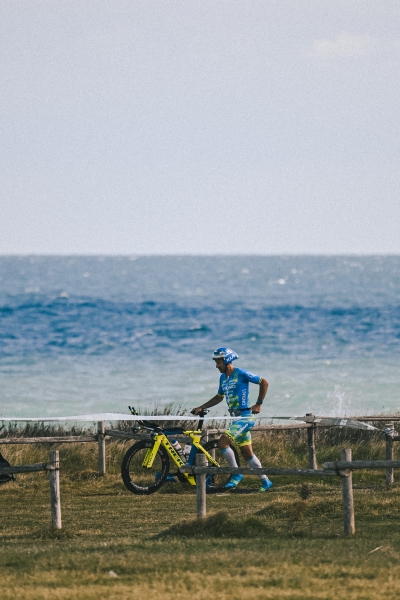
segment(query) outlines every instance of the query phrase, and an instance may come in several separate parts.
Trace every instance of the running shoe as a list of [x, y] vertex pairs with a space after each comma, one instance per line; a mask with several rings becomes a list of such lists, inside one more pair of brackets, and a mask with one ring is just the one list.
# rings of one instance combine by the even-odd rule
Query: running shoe
[[245, 475], [239, 474], [235, 475], [233, 475], [225, 486], [225, 489], [229, 489], [236, 488], [237, 486], [242, 480], [244, 476]]
[[267, 478], [266, 478], [262, 480], [261, 487], [259, 488], [259, 492], [264, 492], [270, 489], [273, 485], [273, 483]]

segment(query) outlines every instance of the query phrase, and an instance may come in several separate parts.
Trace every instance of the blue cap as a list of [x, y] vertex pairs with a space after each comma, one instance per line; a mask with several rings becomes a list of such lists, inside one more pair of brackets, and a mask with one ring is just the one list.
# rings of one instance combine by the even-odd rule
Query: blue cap
[[222, 358], [224, 359], [224, 364], [226, 365], [239, 358], [239, 356], [232, 350], [226, 347], [222, 347], [213, 352], [213, 358], [214, 360]]

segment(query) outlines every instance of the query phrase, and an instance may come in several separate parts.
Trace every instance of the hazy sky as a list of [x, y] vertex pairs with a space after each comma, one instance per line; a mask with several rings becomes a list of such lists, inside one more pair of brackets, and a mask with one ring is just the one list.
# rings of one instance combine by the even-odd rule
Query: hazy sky
[[400, 2], [385, 0], [4, 0], [0, 3], [1, 141], [0, 178], [1, 194], [0, 253], [84, 254], [349, 253], [400, 253]]

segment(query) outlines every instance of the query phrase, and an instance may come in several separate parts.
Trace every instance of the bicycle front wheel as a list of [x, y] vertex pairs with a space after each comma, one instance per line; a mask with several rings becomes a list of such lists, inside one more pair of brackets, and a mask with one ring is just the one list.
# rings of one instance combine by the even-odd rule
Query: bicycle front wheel
[[[207, 493], [219, 493], [225, 490], [225, 486], [232, 476], [228, 474], [218, 474], [218, 467], [215, 467], [215, 475], [214, 473], [207, 475], [206, 482], [206, 489]], [[205, 443], [203, 447], [218, 463], [222, 467], [228, 467], [230, 466], [226, 460], [218, 445], [218, 439], [212, 440]], [[235, 446], [231, 445], [230, 446], [234, 453], [237, 465], [240, 466], [239, 456]]]
[[149, 440], [144, 440], [136, 443], [127, 450], [122, 462], [121, 473], [123, 481], [128, 490], [137, 495], [148, 495], [154, 493], [159, 490], [166, 480], [169, 472], [169, 457], [167, 452], [163, 446], [160, 446], [153, 464], [151, 468], [144, 467], [143, 463], [149, 449], [153, 447], [153, 441]]

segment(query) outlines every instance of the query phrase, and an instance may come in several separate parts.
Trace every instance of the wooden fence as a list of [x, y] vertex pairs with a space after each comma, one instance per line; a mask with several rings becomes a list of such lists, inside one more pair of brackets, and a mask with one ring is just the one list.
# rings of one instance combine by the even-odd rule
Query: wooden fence
[[[341, 451], [339, 461], [324, 463], [322, 470], [282, 468], [240, 468], [224, 467], [218, 468], [218, 473], [231, 474], [256, 475], [303, 476], [341, 476], [342, 506], [344, 533], [349, 536], [355, 534], [355, 521], [352, 479], [352, 471], [362, 469], [383, 469], [392, 470], [400, 467], [400, 461], [390, 460], [366, 461], [352, 461], [352, 449], [345, 449]], [[205, 454], [197, 454], [195, 466], [184, 466], [179, 469], [181, 473], [189, 473], [196, 476], [196, 496], [197, 518], [204, 518], [206, 514], [206, 476], [215, 472], [215, 467], [207, 466]]]
[[[19, 437], [11, 438], [0, 438], [0, 444], [10, 444], [77, 443], [98, 442], [98, 474], [103, 477], [106, 473], [106, 439], [112, 438], [122, 440], [129, 440], [148, 439], [148, 434], [123, 432], [105, 428], [105, 423], [101, 421], [97, 423], [97, 434], [88, 435], [41, 437], [23, 438]], [[259, 426], [252, 429], [252, 432], [285, 431], [307, 429], [308, 458], [309, 469], [318, 470], [316, 451], [316, 430], [322, 427], [326, 429], [330, 426], [307, 423], [295, 423], [297, 424], [274, 425]], [[375, 416], [352, 417], [359, 421], [385, 421], [385, 428], [394, 431], [394, 421], [400, 421], [400, 416], [387, 417]], [[400, 436], [390, 435], [385, 435], [386, 447], [386, 460], [394, 460], [394, 441], [400, 441]], [[226, 430], [222, 429], [204, 429], [204, 439], [219, 435]], [[386, 483], [389, 488], [394, 482], [394, 469], [389, 467], [386, 471]], [[183, 436], [175, 436], [179, 439]]]
[[[350, 449], [342, 450], [339, 461], [323, 463], [323, 469], [318, 469], [316, 460], [315, 433], [318, 425], [305, 423], [280, 426], [273, 425], [254, 428], [253, 431], [260, 431], [300, 429], [307, 429], [309, 469], [289, 468], [264, 468], [254, 469], [247, 467], [219, 467], [219, 473], [233, 474], [295, 476], [340, 476], [342, 484], [342, 502], [344, 529], [345, 534], [350, 535], [355, 534], [355, 525], [352, 480], [352, 471], [359, 469], [386, 469], [386, 482], [389, 487], [394, 481], [394, 469], [400, 468], [400, 461], [394, 461], [393, 442], [400, 440], [400, 436], [386, 435], [386, 460], [372, 461], [352, 461], [352, 453]], [[0, 438], [0, 444], [75, 443], [98, 442], [98, 467], [100, 476], [106, 474], [106, 438], [130, 440], [147, 439], [149, 435], [123, 432], [105, 429], [105, 422], [98, 422], [97, 434], [78, 436], [37, 437], [27, 438]], [[0, 467], [0, 474], [10, 474], [49, 471], [51, 517], [53, 529], [61, 529], [61, 511], [59, 473], [59, 451], [50, 451], [49, 462], [27, 465]], [[179, 469], [183, 473], [190, 473], [197, 476], [196, 494], [197, 512], [198, 519], [206, 516], [206, 475], [215, 472], [215, 467], [208, 467], [204, 454], [197, 454], [195, 466], [184, 466]], [[360, 417], [356, 420], [373, 421], [388, 421], [387, 417]], [[223, 430], [212, 429], [204, 431], [205, 437], [220, 434]], [[391, 417], [393, 421], [386, 424], [386, 428], [394, 430], [394, 421], [400, 421], [400, 417]]]
[[0, 467], [0, 475], [12, 475], [20, 473], [28, 473], [44, 471], [49, 471], [50, 499], [51, 520], [53, 529], [61, 529], [62, 525], [61, 518], [60, 482], [59, 475], [59, 451], [51, 451], [49, 454], [49, 462], [45, 463], [40, 463], [28, 465], [24, 465], [4, 467]]

